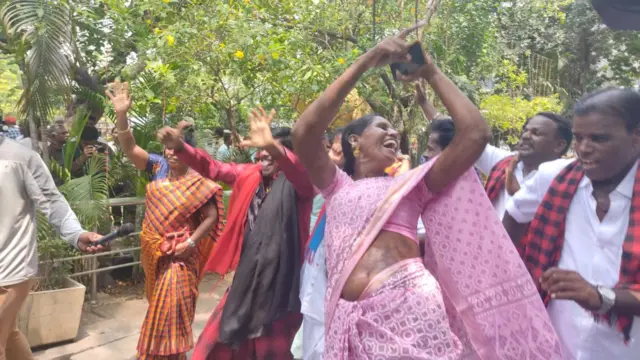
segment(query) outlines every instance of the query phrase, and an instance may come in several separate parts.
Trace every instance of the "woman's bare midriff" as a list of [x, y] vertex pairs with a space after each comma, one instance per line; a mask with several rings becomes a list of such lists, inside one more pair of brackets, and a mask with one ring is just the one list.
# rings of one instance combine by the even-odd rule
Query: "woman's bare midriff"
[[420, 250], [418, 244], [410, 238], [397, 233], [383, 230], [378, 235], [364, 255], [360, 260], [348, 278], [342, 291], [342, 298], [348, 301], [357, 301], [372, 279], [379, 273], [388, 267], [404, 260], [413, 258], [420, 257]]

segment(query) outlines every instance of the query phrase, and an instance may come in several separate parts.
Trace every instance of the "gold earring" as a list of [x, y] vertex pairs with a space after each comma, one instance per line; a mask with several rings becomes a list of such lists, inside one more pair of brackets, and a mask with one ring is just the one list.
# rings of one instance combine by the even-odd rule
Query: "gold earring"
[[360, 150], [358, 146], [356, 145], [354, 145], [352, 146], [353, 150], [354, 157], [358, 158], [360, 154]]

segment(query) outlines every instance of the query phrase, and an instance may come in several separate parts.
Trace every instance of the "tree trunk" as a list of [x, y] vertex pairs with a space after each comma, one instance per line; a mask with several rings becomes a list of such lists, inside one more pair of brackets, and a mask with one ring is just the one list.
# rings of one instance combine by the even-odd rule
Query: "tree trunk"
[[[29, 132], [31, 143], [32, 150], [42, 155], [45, 164], [49, 167], [49, 162], [48, 149], [45, 145], [42, 150], [40, 148], [40, 143], [39, 139], [45, 140], [47, 137], [42, 136], [35, 121], [33, 117], [33, 113], [29, 108], [27, 115], [27, 124], [29, 128]], [[28, 88], [28, 84], [26, 76], [26, 64], [24, 59], [19, 60], [19, 67], [22, 74], [21, 79], [22, 81], [23, 91]], [[41, 126], [44, 124], [41, 118]]]
[[236, 125], [236, 113], [233, 108], [225, 107], [224, 110], [227, 117], [228, 124], [231, 132], [232, 132], [232, 137], [234, 144], [240, 143], [239, 142], [239, 137], [236, 128], [235, 123]]

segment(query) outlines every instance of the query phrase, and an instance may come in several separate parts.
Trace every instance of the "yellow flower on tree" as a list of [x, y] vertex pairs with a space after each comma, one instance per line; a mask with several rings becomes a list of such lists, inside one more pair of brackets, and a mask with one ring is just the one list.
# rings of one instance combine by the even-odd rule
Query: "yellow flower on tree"
[[159, 28], [155, 28], [154, 30], [154, 34], [158, 35], [162, 32], [161, 31]]
[[265, 60], [265, 56], [263, 54], [259, 54], [257, 57], [260, 62], [263, 62]]
[[353, 53], [354, 55], [358, 55], [359, 53], [359, 51], [356, 47], [354, 50], [353, 48]]
[[219, 46], [220, 49], [224, 49], [225, 48], [225, 44], [224, 43], [220, 43]]
[[337, 60], [339, 63], [344, 65], [345, 64], [345, 60], [342, 58], [338, 58], [338, 60]]
[[167, 41], [167, 45], [171, 47], [172, 46], [173, 46], [175, 42], [175, 38], [171, 35], [168, 35], [166, 38]]
[[169, 3], [171, 1], [169, 0], [161, 0], [165, 3]]
[[272, 54], [271, 55], [274, 60], [277, 60], [279, 57], [279, 53], [277, 52], [272, 52]]
[[234, 55], [237, 59], [243, 59], [244, 57], [245, 56], [243, 51], [239, 50], [235, 52]]

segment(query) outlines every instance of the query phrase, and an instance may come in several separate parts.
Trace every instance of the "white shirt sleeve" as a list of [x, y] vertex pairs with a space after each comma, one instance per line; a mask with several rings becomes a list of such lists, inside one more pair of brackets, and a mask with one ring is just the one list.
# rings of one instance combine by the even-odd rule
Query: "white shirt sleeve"
[[507, 201], [506, 210], [518, 223], [524, 224], [532, 221], [549, 187], [555, 178], [573, 159], [560, 159], [541, 164], [536, 174], [522, 184], [520, 189], [516, 194]]
[[78, 239], [80, 234], [84, 232], [80, 223], [62, 194], [57, 189], [50, 173], [46, 166], [40, 157], [34, 152], [28, 162], [29, 173], [25, 174], [25, 183], [28, 194], [39, 210], [43, 212], [48, 219], [49, 223], [53, 226], [63, 239], [73, 246], [77, 248]]
[[417, 228], [417, 232], [418, 236], [423, 236], [426, 234], [426, 230], [423, 222], [421, 218], [418, 219]]
[[500, 161], [509, 156], [512, 155], [512, 152], [505, 150], [501, 149], [490, 144], [488, 144], [485, 148], [479, 159], [476, 161], [475, 165], [483, 174], [488, 175], [493, 167]]

